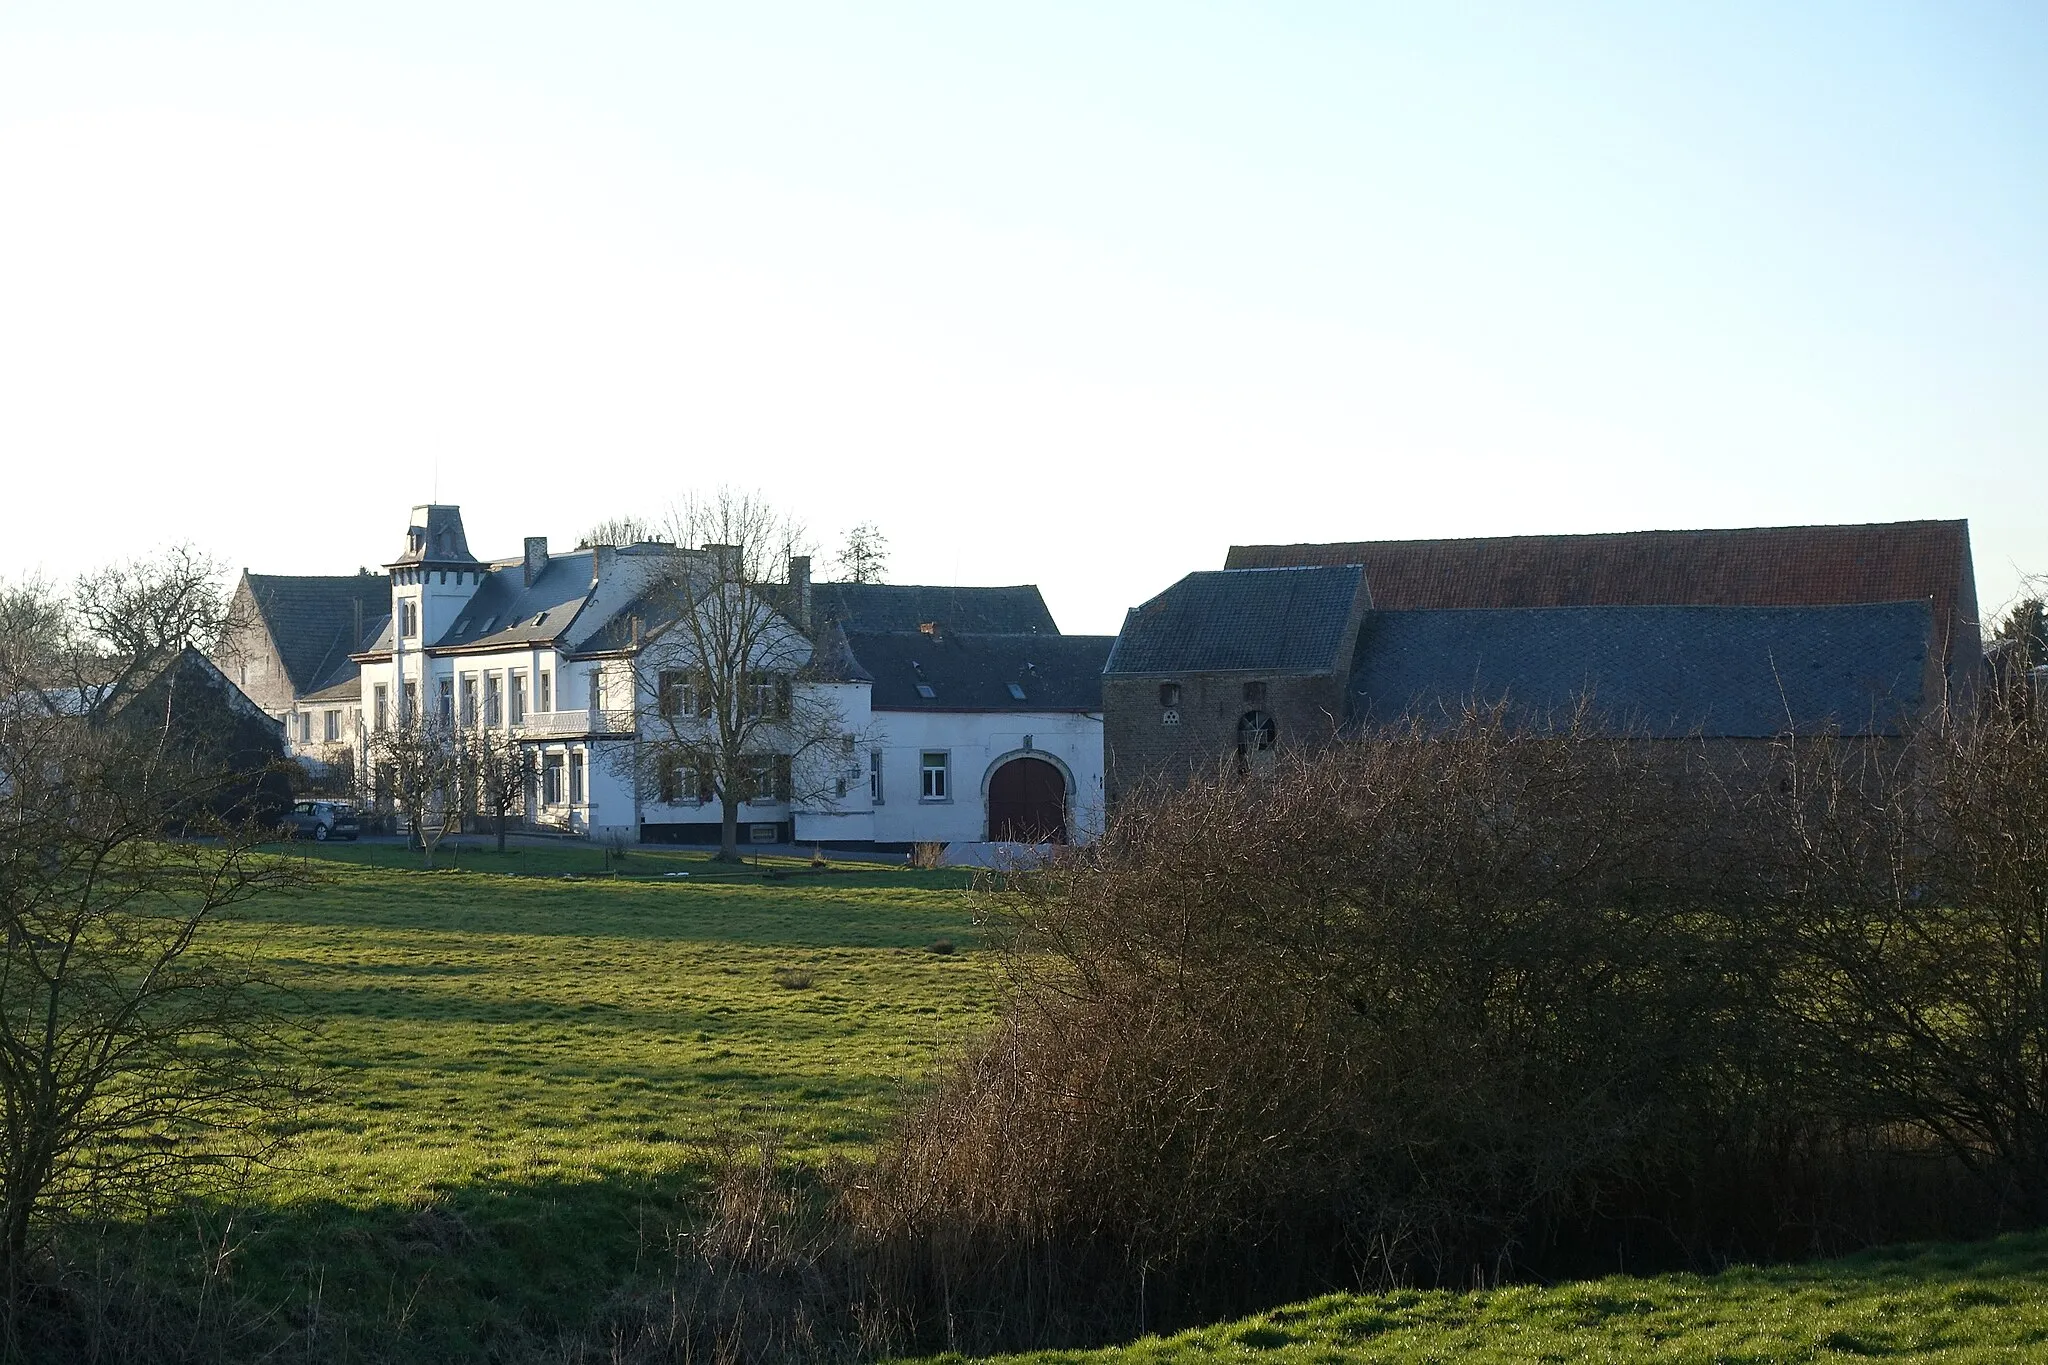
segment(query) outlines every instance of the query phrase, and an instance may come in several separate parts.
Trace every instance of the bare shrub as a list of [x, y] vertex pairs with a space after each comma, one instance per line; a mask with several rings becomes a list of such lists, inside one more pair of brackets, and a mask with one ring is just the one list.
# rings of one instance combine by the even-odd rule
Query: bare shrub
[[807, 990], [815, 984], [815, 975], [811, 970], [799, 968], [778, 968], [773, 975], [774, 982], [781, 988], [793, 991]]
[[909, 858], [910, 865], [915, 868], [926, 870], [936, 869], [942, 866], [946, 845], [939, 842], [921, 842], [913, 845]]
[[[1096, 848], [1006, 878], [1012, 894], [991, 911], [1010, 990], [1004, 1017], [845, 1196], [844, 1212], [886, 1271], [905, 1334], [923, 1344], [978, 1349], [1174, 1325], [1343, 1283], [1416, 1279], [1453, 1283], [1603, 1264], [1631, 1244], [1667, 1261], [1779, 1252], [1791, 1200], [1890, 1178], [1881, 1114], [1828, 1114], [1805, 1095], [1807, 1053], [1784, 1036], [1784, 999], [1807, 987], [1797, 965], [1760, 953], [1752, 932], [1782, 900], [1788, 864], [1803, 857], [1770, 799], [1787, 755], [1611, 737], [1588, 708], [1537, 726], [1488, 709], [1315, 753], [1282, 756], [1270, 771], [1129, 801]], [[1824, 1229], [1802, 1223], [1793, 1253], [1819, 1250]]]
[[1791, 843], [1789, 891], [1756, 932], [1803, 971], [1800, 990], [1781, 992], [1778, 1003], [1804, 1051], [1804, 1069], [1838, 1111], [1925, 1135], [2031, 1222], [2048, 1221], [2048, 726], [2022, 673], [1972, 711], [1921, 731], [1896, 753], [1877, 753], [1828, 739], [1806, 743], [1795, 783], [1775, 801], [1776, 824]]

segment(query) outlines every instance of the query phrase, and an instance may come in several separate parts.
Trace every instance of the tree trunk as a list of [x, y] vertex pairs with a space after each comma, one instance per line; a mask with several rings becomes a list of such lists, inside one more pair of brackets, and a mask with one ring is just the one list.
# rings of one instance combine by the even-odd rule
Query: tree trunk
[[495, 821], [496, 850], [500, 855], [504, 854], [506, 847], [506, 828], [507, 822], [505, 813], [502, 809], [496, 814]]
[[731, 795], [723, 795], [722, 800], [721, 845], [718, 857], [719, 861], [734, 862], [739, 861], [737, 846], [738, 803]]

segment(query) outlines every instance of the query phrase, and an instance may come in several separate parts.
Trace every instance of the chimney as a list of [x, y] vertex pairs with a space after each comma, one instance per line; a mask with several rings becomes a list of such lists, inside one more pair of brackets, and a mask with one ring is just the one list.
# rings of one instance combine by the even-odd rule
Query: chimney
[[530, 587], [546, 567], [549, 561], [546, 536], [529, 536], [524, 539], [524, 585]]
[[799, 629], [808, 633], [812, 626], [812, 601], [811, 558], [806, 555], [794, 555], [789, 558], [787, 582], [790, 589], [790, 611]]
[[738, 547], [728, 544], [706, 543], [702, 549], [710, 556], [722, 581], [728, 581], [739, 577], [739, 554]]
[[597, 587], [601, 580], [601, 567], [605, 547], [601, 545], [591, 545], [592, 564], [591, 571], [591, 587]]

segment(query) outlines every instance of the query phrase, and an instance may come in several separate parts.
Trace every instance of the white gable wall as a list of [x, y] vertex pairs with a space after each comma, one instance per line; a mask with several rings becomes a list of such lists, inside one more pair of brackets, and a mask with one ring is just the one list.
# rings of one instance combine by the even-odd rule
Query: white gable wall
[[[882, 801], [873, 808], [874, 841], [883, 844], [984, 841], [988, 835], [987, 783], [1001, 762], [1026, 754], [1050, 760], [1068, 776], [1068, 837], [1085, 843], [1100, 835], [1103, 815], [1102, 719], [1099, 713], [1045, 712], [925, 712], [877, 711], [874, 720], [882, 762]], [[922, 756], [929, 751], [948, 755], [948, 794], [941, 800], [922, 796]]]

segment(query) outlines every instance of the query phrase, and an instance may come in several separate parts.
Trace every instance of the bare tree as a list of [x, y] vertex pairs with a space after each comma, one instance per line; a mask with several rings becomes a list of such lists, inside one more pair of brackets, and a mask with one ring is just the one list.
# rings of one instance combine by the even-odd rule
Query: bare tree
[[395, 804], [409, 826], [414, 844], [422, 851], [426, 868], [433, 868], [436, 848], [454, 819], [463, 759], [450, 729], [422, 708], [402, 709], [394, 724], [373, 736], [370, 743], [372, 760], [380, 769]]
[[863, 522], [848, 530], [835, 562], [842, 580], [858, 583], [879, 583], [884, 581], [887, 563], [887, 540], [875, 524]]
[[[204, 666], [181, 672], [185, 649], [219, 621], [219, 598], [208, 563], [186, 551], [85, 577], [69, 597], [36, 583], [0, 588], [0, 611], [15, 628], [0, 655], [0, 1081], [0, 1276], [12, 1307], [28, 1271], [63, 1219], [149, 1205], [174, 1195], [192, 1178], [275, 1145], [273, 1119], [291, 1094], [289, 1067], [268, 1041], [273, 1019], [249, 962], [213, 939], [210, 926], [224, 907], [305, 879], [291, 862], [254, 855], [255, 842], [274, 836], [250, 769], [279, 759], [274, 730], [219, 686], [203, 695]], [[252, 753], [239, 736], [252, 729], [269, 742]], [[210, 837], [167, 841], [167, 827]]]
[[721, 810], [720, 858], [737, 860], [739, 807], [764, 798], [797, 807], [835, 796], [858, 740], [848, 732], [845, 715], [824, 687], [807, 629], [806, 584], [786, 582], [794, 558], [807, 576], [800, 529], [758, 495], [723, 488], [713, 496], [681, 502], [671, 514], [671, 537], [679, 546], [703, 546], [666, 556], [643, 598], [651, 613], [647, 632], [633, 660], [635, 708], [641, 740], [630, 753], [637, 785], [653, 800], [716, 802]]
[[460, 738], [464, 782], [479, 814], [489, 820], [495, 834], [497, 852], [505, 852], [507, 825], [511, 813], [522, 804], [532, 766], [530, 753], [507, 732], [497, 727], [483, 726], [467, 729]]
[[637, 516], [622, 515], [603, 519], [586, 531], [580, 540], [580, 548], [626, 546], [657, 540], [659, 532], [654, 524]]

